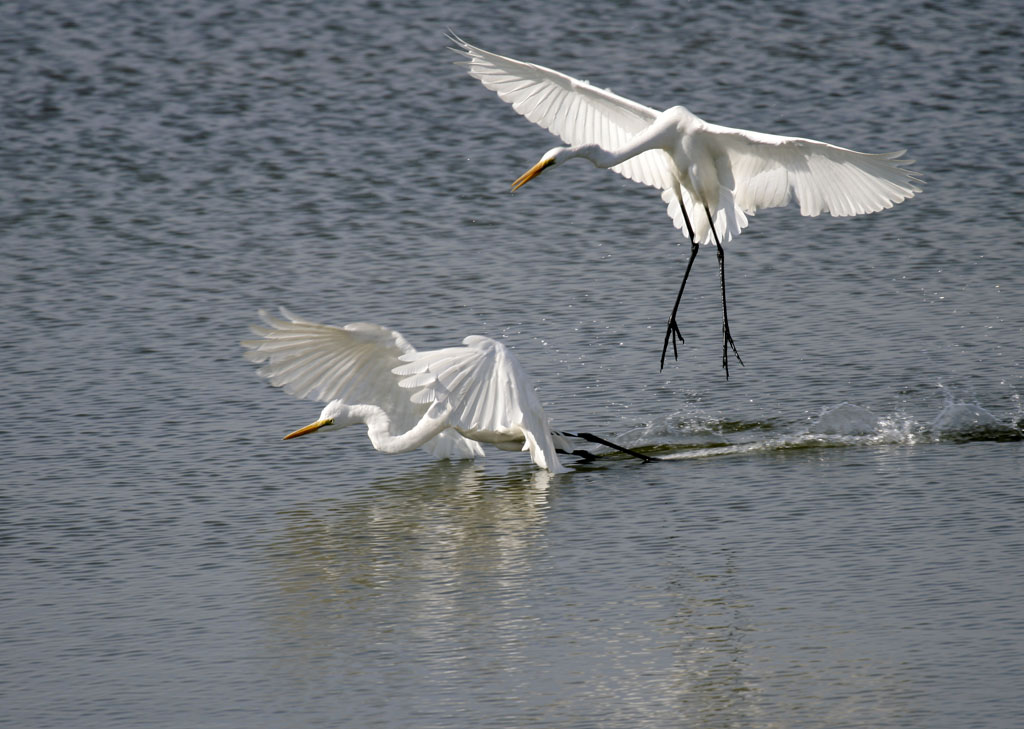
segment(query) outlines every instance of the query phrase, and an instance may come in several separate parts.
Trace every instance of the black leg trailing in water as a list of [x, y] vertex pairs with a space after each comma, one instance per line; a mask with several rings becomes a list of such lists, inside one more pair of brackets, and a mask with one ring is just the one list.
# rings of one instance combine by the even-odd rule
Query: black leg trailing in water
[[566, 450], [556, 448], [557, 453], [565, 455], [571, 455], [581, 459], [581, 462], [588, 463], [598, 460], [599, 456], [588, 451], [580, 449], [578, 449], [571, 451], [564, 451]]
[[[654, 462], [663, 460], [659, 458], [645, 455], [636, 451], [623, 447], [591, 433], [572, 433], [564, 431], [558, 431], [558, 434], [568, 437], [579, 438], [591, 442], [600, 444], [639, 459], [645, 462]], [[594, 460], [600, 456], [584, 451], [580, 450], [570, 453], [589, 460]]]

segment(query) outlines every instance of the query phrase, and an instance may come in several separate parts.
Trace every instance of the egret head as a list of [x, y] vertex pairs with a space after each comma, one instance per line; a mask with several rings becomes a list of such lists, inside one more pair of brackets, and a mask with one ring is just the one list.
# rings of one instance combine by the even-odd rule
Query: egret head
[[525, 173], [515, 180], [512, 186], [512, 191], [515, 191], [537, 176], [543, 171], [549, 167], [557, 165], [568, 158], [568, 153], [570, 149], [566, 147], [556, 147], [547, 151], [538, 162]]
[[318, 419], [312, 423], [286, 435], [283, 439], [290, 439], [302, 436], [314, 432], [324, 430], [336, 430], [359, 423], [364, 422], [364, 418], [357, 414], [356, 409], [352, 406], [347, 405], [336, 399], [324, 407]]

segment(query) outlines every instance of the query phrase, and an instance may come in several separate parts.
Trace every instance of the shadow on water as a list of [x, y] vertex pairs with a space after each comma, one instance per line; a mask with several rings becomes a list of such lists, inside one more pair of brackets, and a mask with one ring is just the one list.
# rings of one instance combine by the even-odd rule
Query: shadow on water
[[[747, 714], [757, 694], [744, 675], [744, 635], [749, 627], [733, 556], [724, 554], [725, 564], [706, 569], [686, 568], [666, 583], [654, 576], [651, 585], [623, 592], [613, 588], [621, 549], [601, 544], [610, 537], [591, 532], [571, 537], [576, 549], [563, 542], [565, 524], [576, 524], [566, 512], [552, 525], [551, 504], [564, 499], [563, 512], [592, 509], [592, 500], [566, 498], [564, 489], [548, 489], [551, 479], [565, 479], [531, 467], [495, 476], [472, 463], [438, 463], [374, 481], [343, 497], [317, 501], [280, 513], [285, 525], [280, 538], [268, 545], [272, 581], [278, 586], [265, 635], [276, 675], [296, 686], [313, 685], [323, 689], [323, 676], [330, 675], [331, 690], [369, 705], [416, 697], [421, 720], [479, 716], [485, 724], [500, 696], [507, 697], [507, 716], [524, 726], [542, 726], [553, 715], [638, 717], [675, 715], [680, 697], [688, 695], [694, 715]], [[592, 580], [603, 564], [608, 582]], [[583, 614], [576, 608], [582, 600], [592, 606]], [[378, 718], [388, 713], [381, 708], [369, 712]], [[649, 579], [634, 569], [632, 579]], [[623, 612], [635, 619], [621, 622]]]
[[[566, 725], [664, 725], [669, 716], [703, 726], [777, 726], [770, 717], [779, 712], [802, 715], [806, 708], [778, 703], [792, 681], [820, 691], [820, 673], [830, 671], [840, 694], [886, 696], [873, 715], [898, 710], [906, 699], [869, 671], [848, 673], [845, 662], [858, 651], [844, 648], [847, 629], [815, 615], [809, 624], [791, 610], [802, 598], [770, 584], [774, 574], [759, 561], [764, 547], [780, 548], [775, 536], [758, 546], [686, 531], [678, 513], [651, 521], [649, 509], [630, 510], [629, 500], [605, 504], [592, 493], [573, 499], [571, 479], [528, 467], [490, 476], [479, 464], [438, 462], [363, 484], [342, 483], [344, 496], [311, 501], [280, 512], [281, 536], [267, 545], [268, 607], [261, 635], [275, 680], [292, 693], [310, 690], [329, 692], [338, 704], [364, 706], [366, 725], [388, 725], [388, 706], [416, 702], [413, 717], [419, 725], [486, 725], [497, 711], [515, 726], [550, 726], [552, 717], [573, 717]], [[835, 700], [813, 710], [838, 722], [848, 718], [849, 702]], [[793, 564], [813, 586], [817, 564]], [[720, 508], [687, 498], [685, 511]], [[830, 660], [819, 646], [834, 643], [843, 648]]]
[[285, 526], [279, 539], [269, 545], [270, 578], [277, 588], [266, 634], [279, 676], [297, 685], [320, 682], [320, 674], [328, 671], [339, 692], [364, 702], [370, 694], [383, 701], [436, 688], [466, 695], [481, 675], [501, 675], [500, 664], [512, 663], [536, 616], [523, 585], [543, 559], [551, 473], [527, 467], [494, 477], [472, 462], [440, 462], [356, 486], [345, 484], [345, 497], [315, 501], [280, 513]]
[[[520, 572], [531, 557], [544, 526], [549, 499], [547, 485], [554, 475], [531, 467], [498, 476], [488, 475], [481, 466], [470, 462], [438, 461], [398, 476], [389, 476], [360, 486], [354, 491], [345, 484], [345, 497], [321, 500], [281, 513], [285, 526], [281, 538], [270, 545], [271, 558], [282, 593], [295, 601], [280, 616], [289, 623], [286, 632], [300, 641], [303, 634], [322, 636], [325, 624], [344, 624], [352, 613], [378, 612], [378, 627], [410, 620], [414, 624], [438, 620], [450, 608], [452, 597], [470, 574], [499, 568], [508, 573]], [[401, 586], [402, 599], [393, 601], [395, 586]], [[364, 636], [370, 644], [380, 637]]]

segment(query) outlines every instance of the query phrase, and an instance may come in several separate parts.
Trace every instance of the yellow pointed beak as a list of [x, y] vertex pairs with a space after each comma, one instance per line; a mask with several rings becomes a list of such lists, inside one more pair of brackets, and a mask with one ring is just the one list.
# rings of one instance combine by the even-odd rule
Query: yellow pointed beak
[[546, 159], [537, 163], [513, 182], [511, 190], [515, 191], [540, 174], [545, 169], [554, 163], [554, 159]]
[[325, 426], [330, 425], [334, 422], [330, 417], [326, 419], [322, 419], [303, 427], [284, 436], [285, 440], [302, 436], [316, 431]]

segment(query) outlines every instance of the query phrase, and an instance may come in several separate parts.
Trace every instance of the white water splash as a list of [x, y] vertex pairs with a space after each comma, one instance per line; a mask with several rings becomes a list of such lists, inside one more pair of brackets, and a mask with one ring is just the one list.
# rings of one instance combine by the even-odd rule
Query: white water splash
[[1018, 423], [1003, 423], [986, 409], [975, 403], [957, 401], [948, 391], [944, 391], [945, 397], [945, 404], [931, 424], [930, 431], [934, 440], [1014, 440], [1022, 437]]
[[765, 433], [768, 423], [733, 423], [701, 413], [674, 414], [662, 417], [618, 436], [628, 447], [640, 448], [658, 445], [680, 447], [680, 452], [659, 455], [662, 459], [675, 460], [747, 453], [838, 447], [905, 445], [933, 442], [954, 442], [968, 440], [1020, 440], [1022, 435], [1017, 423], [1004, 423], [980, 405], [956, 400], [945, 391], [945, 404], [933, 420], [924, 421], [900, 411], [881, 416], [864, 407], [846, 401], [826, 408], [806, 426], [789, 433]]
[[847, 401], [833, 407], [824, 409], [814, 426], [814, 432], [825, 434], [844, 435], [865, 435], [877, 433], [882, 419], [866, 408], [852, 404]]

